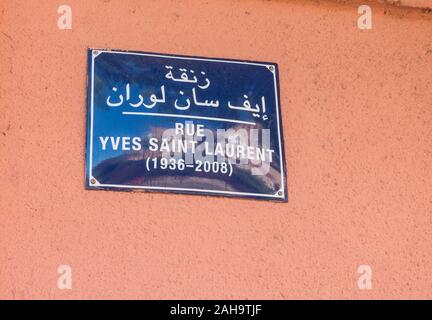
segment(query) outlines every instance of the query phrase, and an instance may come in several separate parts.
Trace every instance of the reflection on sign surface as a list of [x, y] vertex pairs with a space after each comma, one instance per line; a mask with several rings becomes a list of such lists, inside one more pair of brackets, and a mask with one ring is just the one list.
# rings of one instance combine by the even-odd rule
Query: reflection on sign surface
[[277, 68], [276, 64], [164, 55], [135, 52], [89, 50], [88, 79], [88, 113], [86, 163], [86, 187], [93, 189], [109, 189], [150, 190], [260, 198], [287, 201], [287, 189], [278, 93], [278, 83]]

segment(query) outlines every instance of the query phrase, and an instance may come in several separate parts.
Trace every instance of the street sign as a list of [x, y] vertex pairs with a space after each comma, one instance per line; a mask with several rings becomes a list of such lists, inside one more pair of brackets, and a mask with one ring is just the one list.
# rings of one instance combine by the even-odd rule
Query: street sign
[[86, 162], [86, 187], [90, 189], [162, 191], [169, 192], [256, 198], [287, 201], [287, 187], [280, 108], [277, 65], [272, 63], [180, 56], [137, 52], [88, 49], [88, 108]]

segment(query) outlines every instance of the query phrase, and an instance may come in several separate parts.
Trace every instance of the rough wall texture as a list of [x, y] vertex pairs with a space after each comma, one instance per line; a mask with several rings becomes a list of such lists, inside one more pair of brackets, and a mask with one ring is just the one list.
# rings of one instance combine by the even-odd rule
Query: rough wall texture
[[[73, 30], [57, 29], [57, 1], [1, 1], [0, 6], [0, 171], [0, 298], [378, 298], [432, 298], [432, 142], [432, 15], [417, 10], [373, 4], [373, 30], [357, 29], [358, 3], [340, 3], [321, 1], [87, 1], [69, 0], [73, 13]], [[104, 47], [192, 55], [270, 61], [280, 64], [281, 95], [289, 187], [289, 204], [209, 197], [138, 193], [88, 191], [84, 190], [84, 160], [86, 97], [86, 47]], [[59, 290], [57, 286], [57, 266], [69, 264], [73, 271], [73, 290]], [[361, 264], [371, 265], [373, 272], [373, 290], [359, 290], [357, 268]]]
[[376, 0], [379, 2], [384, 3], [388, 3], [403, 6], [409, 7], [426, 8], [432, 8], [432, 1], [430, 0]]

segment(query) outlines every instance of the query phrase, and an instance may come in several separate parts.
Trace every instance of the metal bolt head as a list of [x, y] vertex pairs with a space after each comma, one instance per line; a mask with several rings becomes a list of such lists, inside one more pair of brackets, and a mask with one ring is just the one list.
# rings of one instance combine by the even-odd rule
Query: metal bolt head
[[95, 184], [96, 182], [97, 181], [93, 178], [91, 178], [90, 182], [91, 184]]

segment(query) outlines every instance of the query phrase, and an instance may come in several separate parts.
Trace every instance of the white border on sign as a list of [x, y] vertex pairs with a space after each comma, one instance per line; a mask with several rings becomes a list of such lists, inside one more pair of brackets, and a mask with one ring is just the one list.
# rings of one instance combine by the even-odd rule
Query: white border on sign
[[[282, 153], [283, 152], [282, 148], [279, 109], [279, 99], [277, 89], [276, 73], [273, 65], [249, 62], [215, 59], [199, 58], [157, 54], [129, 52], [105, 50], [101, 50], [92, 50], [91, 87], [91, 96], [90, 137], [89, 175], [89, 186], [104, 187], [111, 187], [129, 189], [157, 190], [193, 192], [204, 192], [218, 194], [251, 196], [273, 198], [285, 198], [285, 189], [284, 182], [284, 169]], [[214, 62], [219, 62], [254, 65], [263, 66], [269, 69], [269, 71], [273, 73], [275, 94], [276, 110], [278, 132], [279, 152], [281, 175], [281, 180], [280, 189], [275, 195], [267, 194], [227, 191], [190, 188], [186, 188], [164, 187], [127, 185], [107, 184], [100, 184], [92, 175], [93, 138], [93, 126], [94, 122], [93, 118], [94, 108], [94, 59], [102, 53], [107, 53], [126, 54], [159, 57], [177, 59], [196, 60]], [[98, 182], [96, 183], [91, 183], [92, 178]], [[268, 68], [273, 67], [273, 71]]]

